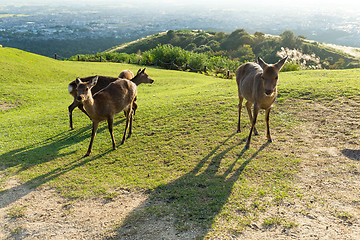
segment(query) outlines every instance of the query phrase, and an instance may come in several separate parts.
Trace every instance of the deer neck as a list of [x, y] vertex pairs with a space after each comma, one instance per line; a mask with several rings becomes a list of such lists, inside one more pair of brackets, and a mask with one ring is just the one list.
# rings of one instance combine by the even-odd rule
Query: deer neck
[[86, 111], [89, 115], [90, 116], [94, 116], [96, 114], [95, 103], [95, 102], [92, 96], [90, 96], [85, 100], [83, 101], [83, 105]]
[[137, 74], [135, 77], [130, 80], [133, 82], [138, 86], [140, 84], [139, 79], [140, 81], [140, 78]]

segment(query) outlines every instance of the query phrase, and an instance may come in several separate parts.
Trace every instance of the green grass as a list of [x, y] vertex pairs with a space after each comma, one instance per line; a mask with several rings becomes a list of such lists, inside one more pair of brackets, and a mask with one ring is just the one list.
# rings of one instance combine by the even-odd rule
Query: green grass
[[11, 218], [19, 218], [24, 216], [25, 215], [26, 207], [24, 206], [14, 206], [10, 208], [7, 214], [8, 217]]
[[[275, 145], [281, 144], [282, 136], [272, 133], [275, 140], [279, 139], [279, 143], [266, 144], [263, 114], [259, 115], [258, 129], [261, 135], [255, 138], [249, 151], [243, 151], [250, 125], [247, 116], [243, 115], [243, 132], [236, 135], [237, 108], [238, 100], [235, 80], [225, 80], [193, 73], [147, 68], [147, 72], [156, 82], [151, 85], [140, 85], [138, 89], [138, 109], [136, 113], [132, 137], [112, 152], [111, 140], [105, 123], [101, 124], [95, 139], [91, 157], [83, 158], [89, 144], [91, 131], [91, 121], [78, 110], [74, 111], [74, 131], [69, 128], [67, 107], [73, 100], [67, 90], [67, 84], [78, 76], [82, 77], [96, 74], [117, 76], [122, 69], [138, 70], [139, 66], [123, 64], [101, 63], [63, 62], [9, 48], [0, 48], [0, 104], [11, 103], [13, 107], [6, 110], [0, 110], [0, 188], [10, 178], [16, 177], [23, 184], [36, 188], [47, 185], [56, 189], [60, 195], [71, 198], [103, 197], [110, 200], [117, 195], [117, 190], [144, 191], [149, 195], [149, 204], [143, 212], [135, 211], [124, 220], [123, 224], [130, 224], [149, 217], [160, 218], [170, 215], [175, 218], [174, 224], [178, 230], [184, 231], [195, 226], [202, 228], [205, 234], [216, 236], [225, 231], [240, 232], [270, 206], [278, 204], [289, 198], [296, 197], [296, 187], [292, 180], [301, 160], [294, 153], [282, 154]], [[288, 100], [300, 99], [311, 100], [318, 99], [326, 101], [341, 96], [358, 99], [359, 86], [355, 84], [358, 80], [359, 69], [342, 71], [304, 71], [280, 74], [279, 110], [276, 106], [271, 114], [271, 128], [285, 131], [298, 123], [298, 119], [283, 111]], [[124, 127], [124, 115], [120, 114], [115, 120], [114, 132], [116, 141], [120, 142]], [[0, 190], [1, 194], [9, 190]]]

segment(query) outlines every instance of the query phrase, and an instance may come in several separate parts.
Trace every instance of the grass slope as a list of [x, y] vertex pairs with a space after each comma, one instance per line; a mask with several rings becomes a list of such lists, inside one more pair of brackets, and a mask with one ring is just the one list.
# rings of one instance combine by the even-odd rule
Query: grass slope
[[[250, 151], [243, 150], [249, 127], [247, 115], [242, 116], [243, 133], [235, 134], [237, 117], [237, 91], [235, 80], [223, 80], [198, 74], [149, 68], [147, 72], [156, 82], [152, 85], [140, 85], [138, 91], [138, 110], [135, 117], [133, 136], [115, 151], [111, 151], [111, 141], [105, 122], [100, 125], [91, 157], [82, 158], [88, 147], [91, 131], [91, 121], [78, 110], [74, 111], [74, 130], [69, 129], [67, 107], [73, 101], [67, 90], [67, 84], [76, 77], [97, 74], [116, 76], [122, 69], [129, 69], [135, 72], [139, 67], [134, 65], [105, 63], [62, 62], [9, 48], [0, 48], [0, 82], [1, 94], [0, 105], [12, 107], [0, 111], [0, 187], [9, 179], [16, 178], [33, 187], [51, 186], [62, 195], [71, 198], [104, 197], [110, 199], [118, 194], [119, 188], [131, 191], [145, 191], [149, 196], [150, 205], [144, 211], [131, 213], [121, 224], [126, 225], [145, 218], [159, 218], [172, 215], [176, 229], [184, 231], [196, 227], [202, 228], [203, 235], [217, 236], [224, 232], [238, 233], [255, 220], [269, 207], [289, 198], [298, 198], [299, 194], [293, 180], [301, 160], [295, 153], [284, 154], [277, 146], [284, 142], [287, 130], [298, 124], [299, 120], [286, 111], [286, 103], [300, 100], [309, 101], [327, 101], [342, 96], [358, 100], [359, 85], [358, 80], [359, 70], [333, 71], [306, 71], [281, 73], [279, 98], [271, 116], [274, 144], [266, 144], [263, 115], [259, 117], [258, 128], [261, 136], [254, 138]], [[116, 141], [120, 141], [124, 127], [124, 117], [121, 113], [115, 120], [114, 133]], [[276, 223], [289, 227], [297, 225], [290, 219], [276, 219]], [[273, 224], [274, 219], [266, 219], [265, 224]]]

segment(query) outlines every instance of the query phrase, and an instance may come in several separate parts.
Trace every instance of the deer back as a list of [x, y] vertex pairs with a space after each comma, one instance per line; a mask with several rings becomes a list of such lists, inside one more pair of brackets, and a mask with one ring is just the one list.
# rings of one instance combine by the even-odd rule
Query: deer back
[[[114, 77], [104, 76], [98, 76], [98, 80], [96, 85], [91, 89], [92, 94], [94, 94], [96, 93], [107, 86], [112, 82], [116, 81], [119, 78]], [[78, 96], [77, 95], [77, 92], [76, 87], [77, 89], [76, 80], [75, 80], [69, 83], [69, 93], [74, 97]], [[88, 82], [97, 76], [90, 76], [88, 77], [84, 77], [79, 79], [83, 82]]]
[[130, 80], [134, 78], [134, 75], [132, 71], [128, 70], [124, 70], [119, 74], [119, 78], [126, 79]]
[[98, 115], [110, 116], [118, 113], [129, 108], [135, 99], [137, 93], [137, 89], [136, 85], [132, 82], [128, 80], [123, 79], [119, 79], [109, 84], [107, 87], [106, 87], [98, 92], [93, 96], [95, 107], [98, 111]]
[[236, 78], [237, 84], [239, 88], [239, 92], [243, 98], [244, 97], [247, 100], [253, 103], [258, 101], [259, 100], [260, 92], [264, 92], [264, 90], [262, 84], [261, 75], [263, 71], [261, 67], [258, 64], [249, 62], [242, 65], [236, 70]]

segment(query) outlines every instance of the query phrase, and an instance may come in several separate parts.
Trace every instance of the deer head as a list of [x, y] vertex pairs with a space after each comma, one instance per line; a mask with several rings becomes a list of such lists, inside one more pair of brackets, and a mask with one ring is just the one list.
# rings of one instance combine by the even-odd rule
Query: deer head
[[77, 86], [77, 95], [76, 100], [80, 102], [87, 100], [90, 97], [92, 97], [91, 88], [95, 86], [98, 80], [98, 76], [97, 76], [93, 78], [88, 82], [82, 82], [78, 77], [75, 81], [75, 82]]
[[151, 84], [155, 81], [149, 77], [147, 73], [145, 73], [145, 69], [147, 68], [142, 69], [144, 70], [139, 69], [136, 75], [133, 79], [133, 80], [136, 84], [137, 85], [141, 84], [142, 83], [151, 83]]
[[268, 64], [263, 61], [259, 56], [258, 58], [258, 62], [262, 69], [263, 69], [263, 74], [262, 72], [261, 77], [263, 84], [264, 90], [265, 95], [270, 96], [274, 93], [276, 93], [276, 89], [278, 80], [278, 74], [285, 63], [287, 59], [287, 57], [284, 58], [278, 61], [277, 63], [273, 64]]

